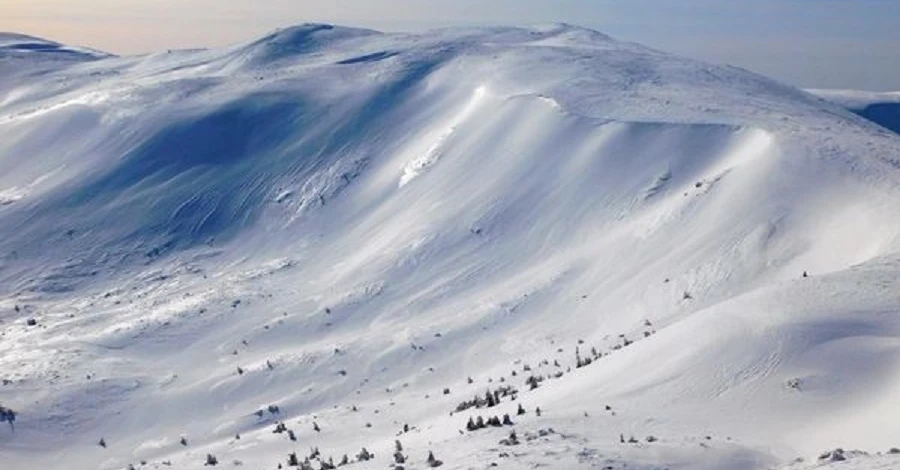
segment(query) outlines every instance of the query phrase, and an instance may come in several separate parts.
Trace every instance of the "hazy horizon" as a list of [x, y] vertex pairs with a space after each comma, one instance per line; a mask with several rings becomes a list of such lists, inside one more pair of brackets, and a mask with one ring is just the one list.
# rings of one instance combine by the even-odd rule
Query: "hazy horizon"
[[183, 48], [214, 47], [250, 40], [277, 28], [307, 22], [322, 22], [392, 31], [416, 31], [456, 25], [523, 25], [554, 22], [565, 22], [596, 29], [622, 40], [638, 42], [658, 49], [711, 62], [729, 64], [761, 73], [797, 86], [809, 88], [845, 88], [879, 91], [900, 91], [900, 62], [896, 50], [900, 42], [900, 3], [887, 0], [764, 0], [751, 4], [735, 4], [712, 0], [687, 0], [679, 2], [656, 0], [636, 0], [623, 5], [613, 1], [564, 0], [552, 3], [533, 0], [499, 0], [487, 5], [472, 0], [423, 2], [412, 0], [349, 0], [330, 2], [311, 0], [271, 0], [261, 4], [242, 0], [227, 2], [207, 0], [0, 0], [0, 31], [20, 33], [124, 55]]

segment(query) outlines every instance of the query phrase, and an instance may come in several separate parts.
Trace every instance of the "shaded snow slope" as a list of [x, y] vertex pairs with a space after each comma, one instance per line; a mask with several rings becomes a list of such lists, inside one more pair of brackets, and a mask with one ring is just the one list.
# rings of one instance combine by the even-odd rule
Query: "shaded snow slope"
[[[302, 25], [232, 48], [47, 63], [38, 50], [18, 51], [15, 60], [42, 64], [0, 84], [0, 403], [20, 412], [13, 433], [0, 428], [2, 460], [23, 467], [124, 468], [144, 460], [149, 468], [201, 468], [210, 452], [223, 464], [271, 469], [314, 446], [336, 460], [365, 446], [377, 455], [357, 468], [386, 468], [398, 434], [417, 469], [430, 448], [451, 468], [481, 468], [495, 461], [506, 467], [771, 468], [834, 446], [886, 451], [900, 428], [895, 392], [900, 381], [900, 325], [897, 277], [900, 187], [898, 136], [797, 89], [740, 70], [681, 59], [569, 25], [441, 30], [422, 34], [389, 34], [324, 25]], [[469, 416], [512, 413], [522, 444], [498, 447], [510, 428], [463, 432]], [[460, 402], [505, 384], [517, 387], [517, 401], [452, 413]], [[296, 433], [297, 442], [272, 432], [278, 420]], [[546, 378], [535, 390], [525, 383], [530, 376]]]

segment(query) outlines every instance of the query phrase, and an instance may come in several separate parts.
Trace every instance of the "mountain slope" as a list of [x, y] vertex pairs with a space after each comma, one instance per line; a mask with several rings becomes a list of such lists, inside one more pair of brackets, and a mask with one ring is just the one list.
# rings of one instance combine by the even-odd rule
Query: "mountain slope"
[[[0, 450], [14, 465], [120, 469], [145, 459], [150, 467], [202, 468], [207, 455], [268, 469], [315, 445], [336, 460], [365, 446], [377, 456], [358, 468], [387, 466], [398, 432], [417, 469], [430, 448], [451, 468], [475, 468], [499, 459], [512, 469], [546, 465], [569, 468], [627, 464], [631, 468], [767, 468], [839, 445], [886, 451], [898, 429], [893, 391], [900, 380], [896, 276], [899, 137], [808, 94], [743, 71], [680, 59], [572, 26], [443, 30], [418, 35], [392, 34], [322, 25], [302, 25], [233, 48], [48, 63], [37, 49], [8, 59], [42, 64], [0, 84], [0, 336], [1, 403], [19, 412], [14, 433], [0, 433]], [[513, 413], [523, 443], [500, 457], [508, 429], [462, 432], [470, 415]], [[460, 402], [505, 384], [513, 385], [528, 413], [516, 417], [516, 402], [452, 413]], [[282, 420], [297, 434], [297, 443], [271, 431]], [[524, 382], [530, 377], [549, 377], [534, 390]], [[641, 444], [619, 444], [620, 436], [641, 438]]]
[[870, 92], [850, 90], [830, 90], [820, 89], [809, 91], [812, 93], [839, 104], [859, 115], [895, 132], [900, 134], [900, 92]]

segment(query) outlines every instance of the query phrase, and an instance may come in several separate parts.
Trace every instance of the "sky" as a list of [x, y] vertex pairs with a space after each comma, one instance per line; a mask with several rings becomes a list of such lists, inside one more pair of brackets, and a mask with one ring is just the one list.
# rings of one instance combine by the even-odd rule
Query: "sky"
[[248, 41], [276, 28], [307, 22], [326, 22], [392, 31], [413, 31], [456, 25], [520, 25], [565, 22], [596, 29], [620, 39], [638, 42], [658, 49], [711, 62], [740, 66], [804, 88], [846, 88], [885, 91], [900, 91], [900, 0], [443, 0], [0, 0], [0, 31], [24, 33], [74, 45], [86, 46], [118, 54], [133, 54], [179, 48], [210, 47]]

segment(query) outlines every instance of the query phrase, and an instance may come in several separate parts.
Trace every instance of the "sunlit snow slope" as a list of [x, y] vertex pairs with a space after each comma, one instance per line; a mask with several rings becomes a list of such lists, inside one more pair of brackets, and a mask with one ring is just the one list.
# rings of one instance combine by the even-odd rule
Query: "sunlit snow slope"
[[[306, 24], [228, 49], [177, 51], [137, 57], [115, 57], [22, 36], [0, 35], [0, 404], [18, 412], [14, 428], [0, 422], [0, 468], [203, 468], [211, 453], [221, 466], [271, 470], [319, 449], [312, 468], [367, 447], [376, 457], [349, 468], [388, 468], [398, 438], [410, 468], [425, 468], [429, 449], [449, 468], [662, 468], [769, 469], [840, 446], [875, 453], [900, 444], [900, 137], [810, 94], [741, 70], [688, 61], [568, 25], [521, 29], [454, 29], [411, 35]], [[461, 402], [504, 385], [516, 388], [496, 406], [455, 411]], [[467, 431], [467, 419], [511, 413], [514, 425]], [[515, 428], [520, 444], [499, 444]], [[871, 466], [900, 464], [887, 454]], [[272, 433], [280, 421], [295, 434]]]

